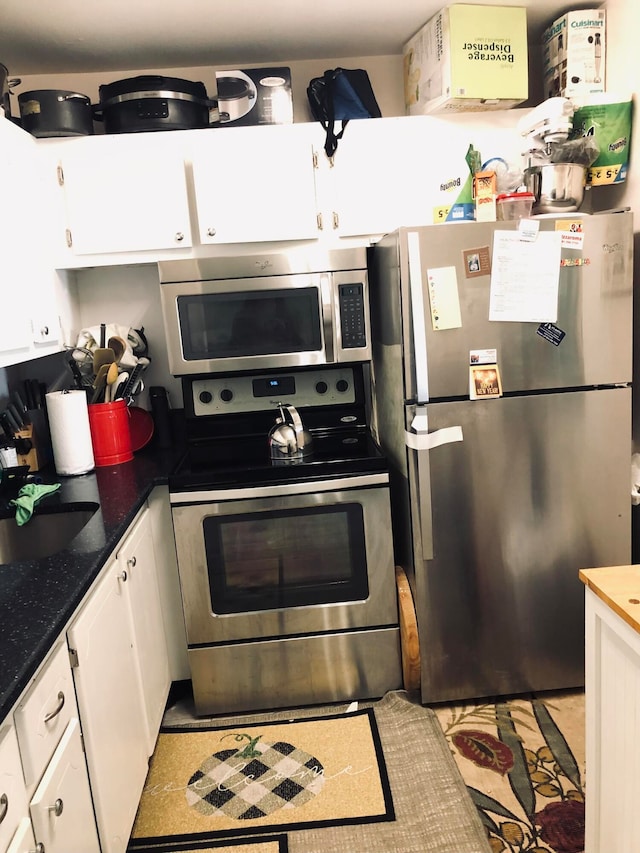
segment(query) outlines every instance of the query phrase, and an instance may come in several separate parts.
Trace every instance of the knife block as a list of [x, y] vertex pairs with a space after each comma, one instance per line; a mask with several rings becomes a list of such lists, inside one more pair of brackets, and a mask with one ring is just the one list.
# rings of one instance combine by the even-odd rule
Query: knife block
[[39, 471], [51, 461], [52, 456], [51, 443], [46, 415], [43, 409], [37, 409], [27, 412], [30, 422], [14, 435], [16, 439], [28, 439], [31, 443], [31, 447], [27, 452], [22, 454], [18, 452], [18, 465], [28, 465], [30, 471]]

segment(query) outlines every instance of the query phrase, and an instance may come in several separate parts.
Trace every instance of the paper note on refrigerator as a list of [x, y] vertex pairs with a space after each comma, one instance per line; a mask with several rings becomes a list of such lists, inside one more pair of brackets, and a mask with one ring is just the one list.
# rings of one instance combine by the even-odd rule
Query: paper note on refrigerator
[[490, 292], [489, 321], [538, 322], [555, 322], [557, 318], [558, 293], [561, 253], [561, 235], [556, 232], [540, 232], [535, 240], [531, 242], [520, 239], [518, 231], [495, 231], [494, 236]]
[[427, 269], [427, 280], [433, 330], [437, 331], [445, 329], [458, 328], [462, 326], [456, 271], [455, 266]]

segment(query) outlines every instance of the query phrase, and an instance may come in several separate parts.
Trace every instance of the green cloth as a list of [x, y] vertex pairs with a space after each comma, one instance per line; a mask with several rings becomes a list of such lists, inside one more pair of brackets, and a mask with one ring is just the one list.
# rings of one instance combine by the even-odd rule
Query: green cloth
[[17, 498], [10, 501], [10, 505], [16, 506], [16, 521], [18, 526], [22, 526], [29, 521], [33, 513], [35, 506], [45, 497], [61, 488], [61, 484], [45, 485], [33, 483], [29, 483], [19, 490]]

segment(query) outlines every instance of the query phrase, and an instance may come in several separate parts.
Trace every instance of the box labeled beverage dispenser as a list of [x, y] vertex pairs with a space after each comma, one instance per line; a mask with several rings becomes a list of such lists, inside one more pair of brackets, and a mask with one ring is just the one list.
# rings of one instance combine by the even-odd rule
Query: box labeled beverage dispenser
[[518, 105], [528, 99], [528, 54], [526, 9], [517, 7], [456, 4], [442, 9], [406, 43], [403, 49], [405, 105], [407, 115], [504, 109]]

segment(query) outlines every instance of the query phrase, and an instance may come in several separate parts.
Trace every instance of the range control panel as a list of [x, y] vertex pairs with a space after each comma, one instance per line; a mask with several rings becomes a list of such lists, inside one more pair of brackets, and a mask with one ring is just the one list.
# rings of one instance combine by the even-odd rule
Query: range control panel
[[213, 376], [193, 379], [190, 383], [195, 416], [209, 416], [217, 414], [237, 414], [273, 410], [279, 402], [291, 404], [298, 408], [310, 406], [326, 406], [355, 403], [355, 391], [353, 369], [347, 367], [323, 369], [300, 373], [283, 371], [277, 371], [271, 374], [226, 376]]

